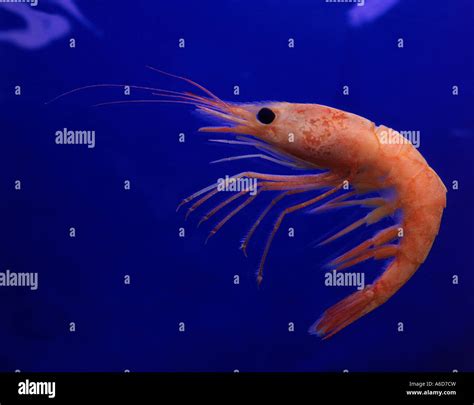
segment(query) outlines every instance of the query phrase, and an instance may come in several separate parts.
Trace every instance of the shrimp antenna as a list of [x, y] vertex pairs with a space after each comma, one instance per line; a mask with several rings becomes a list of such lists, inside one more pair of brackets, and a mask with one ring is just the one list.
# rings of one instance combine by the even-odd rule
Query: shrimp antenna
[[[135, 99], [131, 100], [120, 100], [97, 103], [92, 106], [95, 107], [120, 104], [143, 103], [166, 103], [187, 104], [192, 105], [201, 108], [201, 105], [191, 101], [181, 100], [170, 100], [144, 99]], [[203, 104], [202, 107], [206, 107]]]
[[152, 91], [165, 93], [169, 93], [166, 95], [180, 96], [184, 96], [198, 100], [202, 100], [205, 98], [189, 92], [181, 92], [163, 89], [158, 88], [154, 87], [143, 86], [124, 84], [110, 84], [105, 83], [101, 84], [96, 84], [79, 87], [63, 93], [44, 103], [49, 104], [54, 102], [61, 98], [84, 90], [98, 88], [122, 88], [127, 86], [132, 89]]
[[218, 102], [225, 106], [225, 107], [229, 108], [229, 106], [223, 101], [213, 93], [201, 85], [188, 78], [169, 73], [153, 67], [148, 65], [146, 65], [146, 67], [161, 74], [165, 75], [182, 80], [202, 90], [203, 91]]

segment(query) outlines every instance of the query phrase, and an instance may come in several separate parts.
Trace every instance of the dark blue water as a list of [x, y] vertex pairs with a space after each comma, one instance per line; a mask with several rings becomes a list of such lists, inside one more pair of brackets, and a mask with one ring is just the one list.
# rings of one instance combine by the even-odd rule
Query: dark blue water
[[[473, 94], [473, 1], [442, 2], [401, 0], [380, 17], [358, 27], [350, 26], [347, 14], [354, 4], [329, 4], [322, 1], [194, 1], [170, 2], [145, 0], [129, 2], [77, 2], [83, 14], [92, 22], [95, 32], [70, 17], [71, 32], [39, 49], [26, 49], [0, 41], [0, 193], [0, 271], [39, 272], [39, 289], [0, 287], [0, 369], [32, 371], [232, 371], [389, 371], [474, 370], [473, 221], [474, 189], [472, 155], [474, 149]], [[387, 303], [325, 342], [306, 331], [325, 309], [354, 291], [354, 287], [325, 287], [323, 265], [331, 258], [367, 238], [390, 221], [362, 229], [323, 248], [312, 248], [312, 243], [365, 215], [364, 209], [349, 209], [317, 216], [302, 212], [287, 217], [276, 237], [267, 262], [263, 284], [259, 289], [254, 279], [260, 256], [278, 209], [263, 224], [249, 248], [248, 259], [238, 249], [240, 241], [269, 200], [267, 195], [246, 208], [204, 246], [206, 235], [223, 213], [196, 230], [198, 219], [214, 204], [209, 203], [184, 222], [184, 212], [175, 212], [178, 201], [221, 177], [249, 170], [271, 173], [295, 173], [266, 161], [249, 160], [210, 165], [210, 161], [232, 155], [249, 153], [249, 149], [208, 143], [209, 136], [196, 130], [207, 123], [186, 105], [138, 104], [92, 107], [97, 102], [121, 99], [121, 89], [91, 89], [45, 106], [46, 101], [69, 89], [95, 83], [141, 84], [176, 90], [192, 90], [188, 85], [144, 68], [147, 64], [194, 79], [228, 101], [241, 102], [273, 100], [324, 104], [352, 112], [395, 129], [421, 131], [420, 151], [448, 187], [447, 204], [439, 235], [427, 260], [411, 280]], [[96, 130], [96, 147], [55, 145], [55, 132], [63, 128]], [[384, 269], [382, 262], [367, 262], [352, 270], [365, 272], [368, 283]], [[0, 8], [1, 29], [19, 26], [22, 19]], [[44, 1], [44, 11], [68, 15]], [[22, 86], [22, 96], [13, 95], [16, 85]], [[22, 190], [14, 190], [14, 180], [21, 180]], [[178, 133], [185, 133], [186, 143], [178, 142]], [[178, 48], [178, 38], [185, 38], [185, 48]], [[131, 190], [124, 190], [124, 180], [131, 180]], [[295, 48], [288, 48], [288, 38], [295, 39]], [[76, 228], [76, 238], [69, 237], [69, 228]], [[180, 227], [185, 227], [186, 238], [179, 238]], [[346, 84], [351, 91], [346, 97], [341, 90]], [[69, 48], [70, 37], [76, 40], [76, 48]], [[233, 95], [234, 86], [240, 86], [240, 96]], [[290, 226], [295, 230], [294, 238], [287, 237]], [[453, 86], [459, 86], [459, 95], [453, 96]], [[180, 322], [185, 323], [185, 332], [178, 331]], [[397, 47], [398, 39], [403, 38], [404, 48]], [[123, 284], [127, 274], [132, 284]]]

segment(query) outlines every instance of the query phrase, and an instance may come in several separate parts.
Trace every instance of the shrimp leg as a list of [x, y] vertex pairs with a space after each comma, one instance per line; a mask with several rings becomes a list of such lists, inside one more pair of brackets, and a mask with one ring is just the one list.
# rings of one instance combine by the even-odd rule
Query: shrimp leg
[[[229, 220], [239, 212], [253, 201], [261, 191], [265, 191], [265, 188], [260, 188], [256, 194], [248, 198], [231, 212], [216, 225], [210, 232], [207, 238], [205, 243], [220, 230], [221, 227]], [[301, 192], [301, 193], [309, 191], [314, 187], [308, 187], [303, 189], [288, 191], [287, 194], [293, 194], [297, 192]]]
[[352, 200], [340, 202], [328, 202], [328, 203], [316, 208], [311, 212], [317, 212], [337, 208], [356, 206], [373, 207], [383, 206], [386, 202], [385, 198], [381, 198], [370, 198], [358, 200]]
[[395, 211], [395, 206], [388, 204], [381, 206], [371, 212], [361, 219], [348, 226], [334, 235], [318, 244], [319, 246], [324, 245], [352, 231], [365, 224], [367, 225], [375, 223], [379, 221], [385, 217], [391, 214]]
[[357, 191], [353, 191], [342, 194], [332, 199], [318, 207], [314, 209], [309, 211], [313, 213], [325, 210], [326, 209], [330, 209], [326, 207], [328, 206], [345, 200], [348, 198], [353, 196], [357, 194]]
[[399, 225], [395, 225], [381, 231], [371, 238], [363, 242], [349, 251], [335, 259], [328, 264], [331, 266], [335, 266], [364, 254], [372, 247], [377, 247], [389, 242], [397, 238]]
[[[220, 210], [229, 204], [233, 201], [248, 193], [250, 191], [245, 190], [233, 195], [227, 199], [222, 202], [202, 217], [198, 224], [198, 227], [204, 222], [211, 218], [214, 215]], [[254, 198], [259, 193], [257, 192], [258, 193], [253, 196]]]
[[368, 260], [372, 258], [377, 260], [384, 259], [395, 256], [399, 249], [399, 245], [389, 244], [390, 245], [385, 245], [373, 248], [369, 250], [365, 253], [353, 259], [341, 264], [337, 266], [335, 270], [341, 270], [355, 265], [364, 261]]
[[[263, 191], [272, 191], [278, 189], [288, 190], [288, 193], [293, 194], [299, 192], [305, 192], [323, 187], [321, 184], [316, 183], [312, 180], [302, 180], [294, 182], [280, 182], [274, 183], [270, 182], [264, 182], [255, 195], [249, 197], [242, 203], [218, 223], [211, 231], [205, 243], [229, 220], [249, 204]], [[212, 210], [202, 218], [199, 224], [208, 219], [224, 207], [241, 196], [250, 192], [247, 190], [239, 193], [227, 199]], [[272, 187], [275, 183], [278, 187]]]
[[[219, 192], [217, 188], [211, 191], [210, 191], [193, 204], [187, 211], [185, 216], [185, 220], [187, 220], [187, 219], [191, 213], [208, 200]], [[178, 208], [179, 210], [179, 207], [183, 204], [182, 202]]]
[[[301, 188], [303, 192], [311, 189], [324, 187], [311, 179], [304, 180], [298, 179], [297, 181], [289, 182], [263, 182], [260, 186], [255, 196], [252, 196], [251, 201], [262, 191], [266, 191], [281, 190]], [[230, 203], [242, 196], [249, 193], [249, 190], [245, 190], [233, 195], [222, 202], [200, 219], [198, 226], [203, 222], [206, 221]], [[211, 197], [217, 193], [217, 190], [213, 190], [196, 202], [188, 211], [187, 215]], [[249, 203], [243, 203], [245, 206]]]
[[[243, 172], [230, 177], [229, 181], [238, 179], [244, 177], [253, 178], [262, 180], [273, 181], [295, 181], [295, 179], [303, 180], [304, 179], [315, 179], [313, 180], [321, 179], [324, 175], [324, 177], [328, 177], [328, 173], [318, 174], [297, 176], [293, 175], [277, 175], [265, 174], [254, 172]], [[190, 196], [184, 199], [177, 207], [177, 211], [184, 205], [205, 193], [211, 192], [216, 190], [218, 186], [218, 182], [217, 182], [196, 192]], [[216, 194], [214, 192], [211, 196]]]
[[237, 160], [253, 158], [257, 158], [269, 161], [283, 166], [295, 168], [299, 166], [291, 162], [284, 161], [264, 154], [249, 154], [247, 155], [243, 155], [233, 156], [216, 160], [210, 162], [211, 164], [227, 162]]
[[266, 259], [273, 239], [283, 220], [286, 215], [302, 209], [307, 207], [317, 202], [338, 191], [342, 187], [342, 183], [341, 185], [337, 186], [322, 194], [304, 202], [287, 208], [280, 214], [267, 240], [263, 254], [261, 259], [257, 276], [257, 283], [260, 285], [263, 279], [263, 270]]
[[[242, 242], [240, 249], [242, 250], [245, 256], [247, 256], [247, 247], [253, 235], [261, 222], [265, 217], [271, 209], [274, 206], [285, 197], [291, 195], [298, 193], [303, 193], [309, 190], [303, 189], [299, 189], [297, 190], [290, 190], [280, 194], [273, 199], [261, 214], [255, 222]], [[353, 191], [341, 195], [337, 197], [330, 201], [340, 201], [351, 196], [356, 193]]]
[[254, 200], [262, 189], [260, 189], [255, 195], [251, 196], [231, 212], [216, 225], [210, 232], [205, 242], [205, 243], [221, 229], [225, 224], [228, 220], [229, 220]]
[[240, 248], [243, 252], [247, 258], [247, 246], [255, 231], [261, 222], [271, 209], [276, 204], [285, 197], [292, 194], [301, 193], [308, 190], [290, 190], [292, 191], [287, 191], [280, 194], [274, 198], [272, 200], [261, 214], [257, 219], [250, 230], [245, 238], [242, 242]]

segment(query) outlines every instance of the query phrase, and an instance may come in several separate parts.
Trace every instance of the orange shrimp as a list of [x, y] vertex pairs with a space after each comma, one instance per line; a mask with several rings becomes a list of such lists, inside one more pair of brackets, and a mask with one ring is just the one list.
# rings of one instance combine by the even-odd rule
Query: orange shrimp
[[[343, 193], [315, 208], [314, 213], [341, 207], [361, 206], [374, 208], [370, 213], [321, 243], [326, 244], [364, 225], [371, 225], [399, 210], [402, 214], [400, 223], [389, 227], [329, 263], [338, 271], [370, 259], [392, 259], [386, 269], [378, 279], [326, 310], [309, 331], [325, 338], [329, 338], [350, 324], [384, 303], [405, 284], [425, 260], [438, 233], [446, 200], [446, 189], [442, 181], [414, 146], [397, 132], [351, 113], [322, 105], [279, 102], [239, 104], [223, 101], [202, 86], [188, 79], [156, 70], [159, 72], [185, 81], [205, 92], [207, 96], [200, 96], [190, 92], [179, 92], [136, 86], [135, 88], [148, 91], [162, 99], [127, 100], [101, 104], [137, 102], [157, 103], [164, 102], [191, 104], [201, 111], [226, 123], [222, 126], [202, 127], [199, 131], [216, 133], [237, 134], [237, 138], [213, 140], [217, 142], [256, 147], [260, 153], [231, 157], [219, 161], [253, 158], [262, 158], [285, 166], [319, 171], [318, 173], [301, 175], [275, 175], [246, 171], [231, 177], [231, 181], [246, 178], [258, 180], [258, 191], [251, 196], [248, 189], [233, 195], [208, 212], [200, 222], [206, 221], [233, 201], [244, 196], [248, 197], [216, 225], [208, 237], [213, 236], [228, 221], [249, 204], [263, 191], [280, 191], [258, 218], [243, 241], [241, 248], [245, 254], [250, 240], [264, 217], [285, 197], [321, 189], [323, 193], [281, 211], [266, 242], [257, 274], [258, 284], [262, 282], [265, 262], [275, 235], [286, 215], [314, 206], [343, 189]], [[197, 192], [182, 201], [178, 207], [193, 202], [187, 213], [191, 213], [219, 192], [217, 183]], [[349, 198], [375, 192], [381, 193], [379, 198]], [[394, 190], [390, 197], [380, 191], [388, 189]]]
[[[363, 225], [370, 225], [400, 210], [402, 214], [401, 223], [387, 228], [331, 262], [336, 270], [341, 270], [370, 259], [392, 259], [383, 274], [371, 284], [347, 297], [324, 312], [321, 318], [310, 328], [310, 332], [328, 338], [385, 302], [405, 284], [425, 260], [438, 233], [443, 212], [446, 205], [446, 189], [442, 181], [415, 147], [397, 132], [383, 126], [378, 126], [363, 117], [323, 105], [280, 102], [250, 104], [216, 103], [212, 101], [212, 106], [197, 108], [228, 122], [228, 126], [199, 128], [203, 132], [232, 133], [250, 136], [257, 141], [248, 140], [244, 143], [253, 145], [264, 151], [278, 152], [285, 162], [292, 162], [295, 167], [327, 170], [321, 174], [281, 176], [251, 172], [240, 173], [234, 177], [246, 176], [260, 180], [259, 191], [278, 190], [284, 191], [274, 199], [258, 219], [243, 242], [242, 247], [245, 253], [248, 241], [263, 218], [276, 203], [288, 195], [323, 188], [329, 189], [322, 194], [284, 209], [277, 218], [267, 242], [261, 259], [257, 277], [258, 282], [262, 282], [263, 268], [274, 236], [286, 215], [314, 205], [339, 190], [345, 181], [349, 182], [353, 189], [318, 207], [316, 211], [345, 206], [374, 206], [373, 210], [367, 215], [320, 244], [325, 244]], [[393, 197], [386, 197], [347, 200], [352, 196], [376, 192], [385, 189], [394, 189]], [[194, 210], [215, 193], [214, 188], [208, 188], [185, 199], [184, 204], [206, 193], [190, 210]], [[226, 222], [256, 197], [251, 197], [229, 214], [211, 232], [211, 237]], [[267, 155], [244, 155], [236, 158], [263, 157]], [[399, 238], [399, 243], [392, 243]]]

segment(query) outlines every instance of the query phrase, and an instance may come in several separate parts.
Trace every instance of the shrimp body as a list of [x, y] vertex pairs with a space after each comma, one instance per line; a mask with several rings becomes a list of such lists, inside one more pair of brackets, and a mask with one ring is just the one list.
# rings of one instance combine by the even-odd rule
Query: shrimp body
[[[372, 125], [366, 137], [373, 137], [378, 145], [375, 159], [371, 159], [373, 150], [369, 145], [369, 158], [365, 162], [356, 159], [352, 168], [355, 174], [351, 182], [357, 190], [372, 190], [390, 188], [396, 191], [391, 199], [378, 207], [379, 212], [371, 218], [367, 217], [367, 224], [399, 209], [402, 215], [400, 224], [380, 232], [371, 240], [352, 250], [350, 255], [343, 257], [347, 264], [344, 268], [368, 258], [380, 259], [393, 258], [384, 272], [374, 283], [351, 295], [326, 311], [321, 318], [310, 330], [328, 338], [357, 319], [381, 305], [397, 292], [411, 277], [425, 260], [438, 233], [444, 208], [446, 207], [446, 189], [443, 183], [419, 152], [398, 133], [384, 126], [376, 127]], [[386, 244], [390, 241], [399, 238], [399, 245]], [[340, 258], [336, 263], [342, 263]]]
[[[210, 232], [208, 239], [214, 235], [230, 220], [262, 193], [277, 193], [257, 219], [242, 242], [241, 249], [246, 256], [249, 244], [264, 218], [273, 210], [279, 209], [279, 213], [266, 242], [257, 273], [257, 282], [262, 283], [264, 266], [273, 240], [286, 216], [305, 209], [318, 213], [337, 208], [360, 206], [373, 209], [368, 214], [321, 243], [324, 245], [362, 226], [368, 226], [396, 213], [401, 213], [400, 222], [378, 232], [372, 237], [330, 262], [333, 269], [340, 271], [370, 259], [390, 259], [390, 263], [380, 277], [371, 284], [347, 297], [325, 311], [320, 319], [310, 328], [310, 332], [328, 338], [385, 302], [405, 284], [425, 260], [438, 233], [446, 200], [446, 187], [416, 148], [397, 132], [357, 115], [322, 105], [281, 102], [238, 104], [223, 101], [204, 87], [189, 79], [150, 68], [155, 71], [184, 81], [202, 91], [205, 95], [140, 86], [129, 86], [135, 90], [149, 92], [153, 98], [109, 102], [97, 105], [128, 103], [175, 103], [195, 106], [200, 112], [223, 121], [223, 126], [201, 127], [199, 131], [225, 134], [225, 138], [211, 141], [254, 148], [259, 152], [225, 158], [214, 162], [259, 158], [293, 169], [305, 169], [310, 174], [277, 175], [247, 171], [232, 175], [226, 182], [235, 182], [246, 178], [258, 182], [257, 190], [243, 190], [231, 195], [205, 214], [199, 223], [205, 222], [235, 201], [244, 200], [224, 217]], [[185, 198], [178, 207], [189, 204], [186, 217], [217, 195], [220, 190], [217, 182]], [[319, 195], [308, 197], [305, 201], [280, 209], [281, 202], [297, 194], [308, 194], [320, 191]], [[58, 96], [54, 100], [82, 89], [101, 87], [120, 87], [124, 85], [101, 84], [79, 88]], [[378, 193], [380, 197], [362, 197], [370, 193]], [[228, 139], [233, 134], [237, 135], [235, 139]]]
[[[369, 214], [322, 243], [327, 243], [363, 225], [369, 225], [400, 211], [402, 215], [401, 223], [380, 231], [373, 237], [331, 262], [336, 270], [341, 270], [369, 259], [392, 259], [384, 273], [372, 284], [354, 293], [324, 312], [321, 318], [310, 328], [310, 332], [328, 338], [385, 302], [405, 284], [425, 260], [437, 235], [446, 203], [446, 187], [416, 148], [397, 132], [384, 126], [378, 126], [365, 118], [333, 108], [314, 104], [270, 103], [266, 105], [230, 105], [228, 112], [233, 117], [239, 117], [242, 121], [233, 127], [209, 127], [200, 129], [207, 132], [235, 132], [253, 136], [275, 150], [310, 168], [326, 169], [327, 178], [317, 177], [310, 179], [269, 179], [267, 187], [285, 184], [281, 189], [290, 194], [303, 187], [333, 187], [326, 194], [339, 189], [338, 184], [344, 180], [349, 182], [353, 188], [351, 195], [361, 195], [389, 189], [394, 191], [390, 198], [374, 198], [349, 200], [343, 195], [316, 208], [315, 212], [345, 206], [366, 206], [375, 208]], [[267, 244], [262, 260], [264, 262], [274, 235], [285, 215], [321, 201], [316, 198], [286, 209], [278, 219]], [[264, 109], [269, 116], [264, 123], [259, 122], [258, 116]], [[263, 264], [259, 270], [260, 283]], [[390, 243], [398, 239], [398, 244]]]

